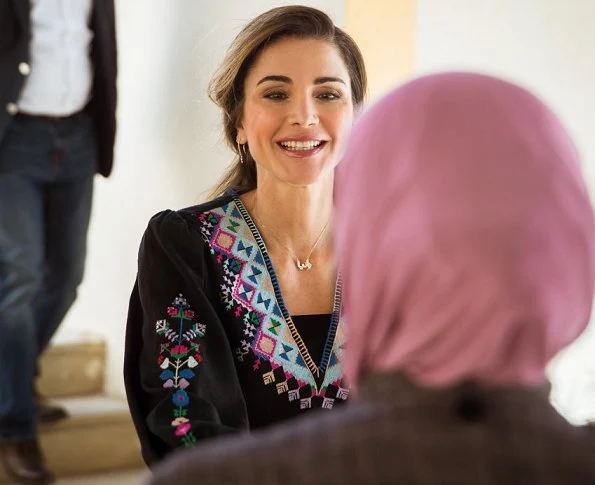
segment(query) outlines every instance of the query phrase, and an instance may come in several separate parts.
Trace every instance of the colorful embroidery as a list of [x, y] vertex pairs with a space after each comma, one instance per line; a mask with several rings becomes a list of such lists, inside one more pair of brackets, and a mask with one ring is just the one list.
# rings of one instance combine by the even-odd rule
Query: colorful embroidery
[[163, 338], [157, 363], [162, 370], [160, 376], [164, 388], [176, 390], [172, 395], [173, 413], [173, 420], [170, 425], [174, 428], [175, 436], [180, 437], [183, 445], [189, 447], [196, 443], [196, 437], [192, 431], [192, 427], [187, 417], [190, 398], [185, 389], [190, 385], [190, 381], [195, 378], [194, 370], [203, 359], [200, 353], [200, 344], [196, 341], [205, 335], [205, 325], [194, 322], [194, 314], [185, 298], [180, 294], [167, 309], [168, 319], [159, 320], [156, 324], [156, 332]]
[[[245, 337], [235, 351], [236, 359], [242, 363], [251, 351], [255, 357], [253, 371], [262, 372], [264, 385], [274, 385], [278, 394], [287, 394], [289, 401], [300, 400], [300, 408], [305, 409], [312, 407], [312, 399], [317, 396], [323, 399], [322, 407], [330, 409], [337, 399], [346, 400], [349, 390], [341, 386], [342, 373], [339, 361], [345, 339], [343, 322], [339, 318], [340, 301], [336, 301], [336, 311], [320, 368], [313, 363], [300, 337], [280, 303], [280, 294], [272, 266], [266, 254], [266, 249], [243, 205], [237, 200], [220, 207], [199, 215], [202, 234], [216, 260], [223, 270], [223, 282], [220, 288], [221, 299], [226, 309], [235, 317], [243, 321], [243, 332]], [[325, 377], [317, 381], [316, 377], [320, 374]]]

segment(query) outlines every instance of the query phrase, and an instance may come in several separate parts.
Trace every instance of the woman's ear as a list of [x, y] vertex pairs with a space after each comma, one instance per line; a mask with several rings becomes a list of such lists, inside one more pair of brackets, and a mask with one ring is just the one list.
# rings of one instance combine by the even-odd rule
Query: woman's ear
[[245, 134], [245, 130], [241, 127], [238, 127], [237, 130], [236, 139], [236, 143], [240, 144], [244, 144], [248, 142], [247, 141]]

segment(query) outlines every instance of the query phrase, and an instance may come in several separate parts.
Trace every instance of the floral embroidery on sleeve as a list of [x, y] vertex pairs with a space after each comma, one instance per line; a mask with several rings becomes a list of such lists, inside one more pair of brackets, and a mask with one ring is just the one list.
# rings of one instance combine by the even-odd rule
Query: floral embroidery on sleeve
[[192, 426], [188, 417], [188, 409], [190, 402], [190, 397], [185, 390], [196, 375], [193, 369], [197, 367], [203, 359], [200, 353], [200, 345], [197, 339], [204, 337], [206, 328], [204, 324], [196, 323], [194, 319], [194, 314], [185, 298], [180, 294], [167, 309], [168, 318], [156, 322], [156, 333], [162, 337], [160, 352], [157, 363], [162, 370], [160, 377], [165, 389], [172, 389], [173, 419], [171, 423], [175, 436], [180, 438], [182, 444], [187, 447], [196, 444], [196, 438], [192, 431]]

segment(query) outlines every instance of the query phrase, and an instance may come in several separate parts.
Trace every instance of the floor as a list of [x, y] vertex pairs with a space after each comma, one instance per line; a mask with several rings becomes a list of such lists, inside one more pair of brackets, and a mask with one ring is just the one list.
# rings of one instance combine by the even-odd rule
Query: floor
[[54, 485], [145, 485], [149, 473], [145, 470], [137, 471], [125, 472], [101, 475], [97, 475], [89, 477], [75, 477], [58, 480]]

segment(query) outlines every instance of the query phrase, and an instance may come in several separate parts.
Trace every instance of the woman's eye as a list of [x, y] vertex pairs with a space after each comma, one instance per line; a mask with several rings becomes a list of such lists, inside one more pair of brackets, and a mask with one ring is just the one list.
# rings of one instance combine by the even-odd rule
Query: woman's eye
[[281, 91], [272, 91], [274, 92], [269, 92], [264, 94], [264, 98], [276, 101], [284, 100], [288, 97], [286, 93]]
[[317, 96], [320, 100], [321, 99], [329, 101], [336, 100], [341, 98], [341, 94], [334, 92], [325, 92], [320, 94]]

